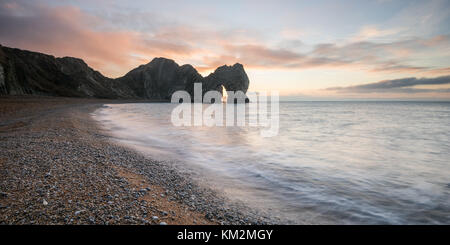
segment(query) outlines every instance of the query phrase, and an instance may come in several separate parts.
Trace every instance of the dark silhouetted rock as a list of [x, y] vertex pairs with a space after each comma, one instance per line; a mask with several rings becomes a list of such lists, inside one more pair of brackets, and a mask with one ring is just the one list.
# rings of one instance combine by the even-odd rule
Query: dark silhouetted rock
[[194, 83], [200, 83], [203, 81], [203, 77], [190, 65], [186, 65], [180, 66], [172, 60], [163, 58], [156, 58], [146, 65], [142, 65], [126, 74], [126, 75], [115, 80], [119, 83], [127, 86], [140, 98], [161, 100], [166, 101], [170, 101], [172, 95], [175, 91], [184, 90], [192, 94]]
[[103, 76], [98, 72], [89, 67], [83, 60], [69, 57], [60, 58], [56, 58], [50, 55], [10, 48], [0, 46], [1, 50], [0, 55], [0, 78], [0, 93], [12, 95], [45, 95], [75, 97], [117, 98], [128, 97], [134, 97], [127, 87], [112, 86], [115, 84], [114, 80]]
[[[245, 95], [248, 89], [249, 85], [249, 80], [247, 75], [242, 65], [238, 63], [236, 65], [230, 66], [225, 65], [218, 68], [212, 73], [205, 78], [204, 87], [206, 91], [214, 90], [218, 91], [222, 93], [222, 85], [227, 91], [234, 92], [242, 91], [244, 93], [241, 98], [238, 93], [236, 94], [239, 101], [243, 101], [248, 102], [248, 99]], [[233, 99], [230, 96], [229, 99]], [[235, 104], [238, 101], [234, 101]]]
[[125, 76], [115, 79], [108, 78], [88, 66], [83, 60], [70, 57], [58, 58], [45, 54], [0, 46], [0, 95], [45, 95], [75, 97], [85, 97], [117, 99], [121, 98], [134, 99], [147, 99], [163, 101], [170, 101], [172, 95], [175, 91], [184, 90], [193, 95], [194, 83], [202, 83], [203, 89], [203, 94], [208, 91], [215, 90], [222, 93], [222, 85], [228, 91], [241, 91], [246, 94], [249, 84], [249, 80], [242, 65], [224, 66], [217, 68], [215, 72], [204, 78], [190, 65], [180, 66], [172, 60], [163, 58], [155, 58], [149, 63], [138, 67], [129, 72]]

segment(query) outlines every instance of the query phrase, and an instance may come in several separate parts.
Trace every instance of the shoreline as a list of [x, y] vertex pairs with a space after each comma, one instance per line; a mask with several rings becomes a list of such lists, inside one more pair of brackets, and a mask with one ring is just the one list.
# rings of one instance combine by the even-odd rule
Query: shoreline
[[181, 174], [167, 164], [147, 158], [135, 151], [113, 142], [107, 132], [103, 131], [89, 114], [107, 103], [148, 103], [153, 101], [128, 101], [48, 97], [20, 96], [0, 97], [0, 145], [3, 150], [0, 154], [0, 224], [182, 224], [270, 224], [274, 222], [259, 213], [240, 204], [232, 203], [211, 189], [199, 186], [188, 176]]

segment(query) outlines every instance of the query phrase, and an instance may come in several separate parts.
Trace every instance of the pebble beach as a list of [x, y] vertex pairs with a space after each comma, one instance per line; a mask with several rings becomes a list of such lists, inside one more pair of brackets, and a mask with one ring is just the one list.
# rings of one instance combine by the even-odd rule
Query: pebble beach
[[90, 116], [93, 111], [107, 103], [126, 103], [127, 101], [111, 101], [95, 99], [86, 99], [25, 96], [27, 97], [7, 96], [0, 99], [0, 224], [93, 224], [104, 225], [121, 224], [186, 225], [204, 224], [208, 225], [231, 224], [267, 224], [276, 223], [269, 218], [238, 203], [232, 203], [213, 190], [195, 183], [188, 175], [180, 173], [163, 162], [153, 160], [125, 147], [111, 141], [108, 132], [102, 131]]

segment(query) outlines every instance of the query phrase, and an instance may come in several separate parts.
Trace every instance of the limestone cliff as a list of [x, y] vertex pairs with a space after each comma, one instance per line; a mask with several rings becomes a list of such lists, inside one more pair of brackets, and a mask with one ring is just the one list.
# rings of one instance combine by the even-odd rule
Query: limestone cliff
[[184, 90], [193, 95], [194, 83], [202, 83], [204, 93], [211, 90], [222, 92], [222, 86], [229, 91], [241, 91], [246, 93], [249, 85], [249, 80], [242, 65], [224, 66], [217, 68], [215, 72], [204, 78], [190, 65], [184, 65], [180, 66], [172, 60], [164, 58], [155, 58], [149, 63], [138, 67], [129, 72], [125, 76], [115, 79], [108, 78], [88, 66], [83, 60], [71, 57], [57, 58], [50, 55], [0, 46], [0, 95], [45, 95], [75, 97], [88, 97], [117, 99], [121, 98], [146, 99], [165, 101], [170, 101], [171, 96], [175, 91]]

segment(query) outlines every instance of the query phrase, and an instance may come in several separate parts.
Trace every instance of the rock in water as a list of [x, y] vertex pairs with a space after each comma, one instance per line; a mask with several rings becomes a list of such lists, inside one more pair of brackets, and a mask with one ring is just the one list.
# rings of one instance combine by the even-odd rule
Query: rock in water
[[205, 78], [204, 84], [206, 91], [215, 90], [221, 93], [223, 92], [222, 85], [228, 92], [235, 92], [242, 91], [243, 95], [241, 96], [237, 93], [237, 101], [231, 101], [236, 103], [242, 100], [242, 102], [248, 102], [248, 99], [245, 95], [248, 89], [249, 85], [249, 80], [247, 75], [242, 65], [238, 63], [236, 65], [230, 66], [225, 65], [218, 68], [211, 74]]

